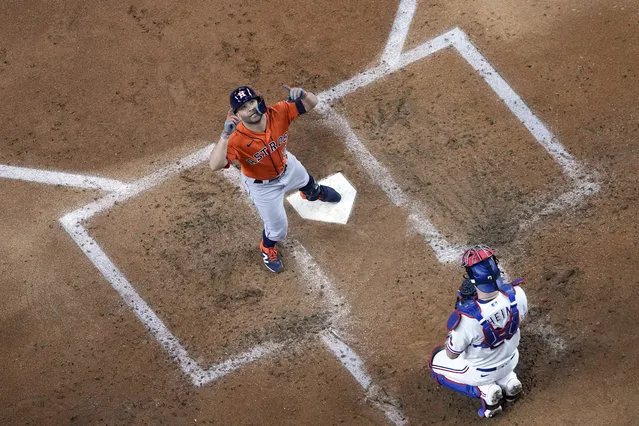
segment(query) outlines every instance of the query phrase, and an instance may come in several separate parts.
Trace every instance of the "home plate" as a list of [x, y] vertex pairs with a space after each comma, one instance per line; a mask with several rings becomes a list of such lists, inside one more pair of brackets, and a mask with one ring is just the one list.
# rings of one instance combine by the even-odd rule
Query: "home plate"
[[299, 213], [301, 217], [306, 219], [333, 223], [346, 224], [350, 216], [357, 191], [344, 176], [342, 173], [336, 173], [318, 182], [320, 184], [332, 187], [342, 196], [341, 200], [337, 203], [330, 203], [319, 201], [312, 202], [301, 198], [299, 190], [288, 196], [287, 199], [294, 209]]

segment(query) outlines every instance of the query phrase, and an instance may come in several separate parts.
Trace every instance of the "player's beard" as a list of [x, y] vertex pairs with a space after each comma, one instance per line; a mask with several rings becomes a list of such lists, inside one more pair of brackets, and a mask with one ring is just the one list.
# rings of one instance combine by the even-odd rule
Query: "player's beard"
[[258, 124], [262, 118], [262, 117], [263, 116], [256, 111], [254, 113], [245, 118], [245, 122], [246, 121], [250, 124]]

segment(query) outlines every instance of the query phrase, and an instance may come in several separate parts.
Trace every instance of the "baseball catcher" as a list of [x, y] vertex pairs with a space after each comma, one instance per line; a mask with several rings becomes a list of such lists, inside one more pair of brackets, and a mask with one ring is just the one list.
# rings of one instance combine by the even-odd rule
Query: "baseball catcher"
[[240, 171], [243, 177], [243, 182], [264, 224], [260, 248], [264, 264], [272, 272], [279, 273], [283, 268], [283, 263], [275, 245], [287, 236], [288, 222], [284, 206], [284, 197], [287, 191], [298, 189], [305, 200], [338, 203], [341, 199], [340, 194], [331, 187], [318, 184], [294, 155], [287, 151], [289, 124], [301, 115], [315, 107], [318, 102], [317, 97], [312, 93], [300, 88], [293, 88], [283, 85], [289, 94], [287, 99], [278, 102], [271, 106], [267, 106], [262, 96], [250, 87], [244, 86], [239, 87], [230, 94], [230, 109], [218, 142], [212, 151], [210, 158], [210, 167], [214, 171], [229, 167], [232, 162], [239, 163]]
[[504, 284], [493, 249], [484, 245], [475, 245], [464, 252], [462, 256], [462, 266], [466, 269], [467, 276], [458, 291], [454, 311], [450, 316], [447, 323], [448, 334], [446, 344], [435, 348], [430, 357], [429, 368], [436, 381], [446, 387], [474, 398], [481, 398], [482, 405], [478, 412], [479, 416], [490, 418], [502, 412], [501, 402], [503, 397], [510, 402], [516, 400], [522, 392], [522, 385], [514, 371], [519, 359], [518, 347], [520, 340], [519, 324], [528, 311], [527, 299], [523, 289], [519, 285], [525, 281], [520, 279]]

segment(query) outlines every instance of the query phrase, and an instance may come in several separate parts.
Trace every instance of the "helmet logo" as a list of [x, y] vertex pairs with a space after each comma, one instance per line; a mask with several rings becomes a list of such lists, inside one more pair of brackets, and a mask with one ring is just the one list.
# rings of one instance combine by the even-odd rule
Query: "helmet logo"
[[245, 92], [245, 90], [240, 90], [235, 96], [236, 99], [241, 102], [245, 97], [250, 96], [250, 92], [249, 91], [248, 96]]
[[230, 106], [234, 113], [244, 104], [256, 98], [258, 102], [258, 111], [261, 115], [267, 110], [264, 104], [262, 109], [259, 105], [263, 103], [263, 99], [258, 96], [252, 88], [245, 86], [240, 86], [233, 91], [230, 95]]

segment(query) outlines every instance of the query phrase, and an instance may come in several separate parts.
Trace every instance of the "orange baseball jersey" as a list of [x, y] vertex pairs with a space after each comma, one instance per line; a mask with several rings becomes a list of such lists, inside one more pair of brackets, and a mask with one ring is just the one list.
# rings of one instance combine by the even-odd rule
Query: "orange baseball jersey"
[[253, 179], [270, 180], [281, 174], [286, 164], [286, 146], [288, 139], [288, 129], [291, 122], [305, 112], [302, 102], [288, 102], [283, 100], [267, 108], [266, 117], [266, 132], [252, 132], [241, 121], [229, 138], [226, 158], [229, 164], [225, 167], [229, 167], [231, 161], [238, 160], [240, 164], [242, 174]]

